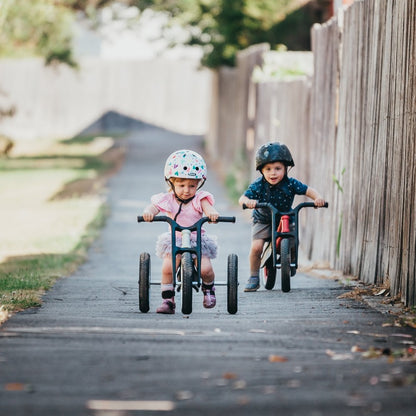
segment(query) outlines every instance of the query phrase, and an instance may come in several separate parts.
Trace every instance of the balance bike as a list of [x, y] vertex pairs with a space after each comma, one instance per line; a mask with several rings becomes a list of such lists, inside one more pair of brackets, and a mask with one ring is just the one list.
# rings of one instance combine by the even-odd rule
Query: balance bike
[[[276, 269], [281, 269], [281, 288], [283, 292], [289, 292], [291, 288], [290, 278], [295, 275], [298, 267], [298, 254], [299, 238], [298, 215], [301, 209], [307, 207], [320, 208], [315, 206], [313, 202], [304, 202], [299, 204], [294, 208], [287, 212], [281, 212], [270, 203], [260, 203], [258, 202], [254, 208], [265, 208], [270, 210], [271, 216], [271, 240], [266, 242], [262, 253], [260, 266], [263, 272], [262, 276], [264, 285], [267, 290], [273, 290], [276, 278]], [[281, 218], [278, 226], [276, 224], [278, 215]], [[325, 203], [323, 207], [327, 208], [329, 203]], [[243, 204], [243, 209], [249, 208]]]

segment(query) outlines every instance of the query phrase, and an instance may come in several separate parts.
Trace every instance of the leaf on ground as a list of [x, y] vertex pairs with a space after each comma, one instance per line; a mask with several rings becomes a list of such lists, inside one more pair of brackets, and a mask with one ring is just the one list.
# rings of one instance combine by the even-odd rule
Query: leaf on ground
[[7, 383], [5, 386], [5, 390], [8, 391], [22, 391], [26, 389], [26, 384], [18, 382], [10, 382], [12, 383]]
[[0, 305], [0, 325], [4, 322], [9, 318], [9, 312], [5, 309], [4, 308], [3, 304], [1, 307]]
[[237, 375], [235, 373], [229, 372], [227, 372], [223, 374], [223, 378], [227, 380], [236, 379], [237, 379]]
[[365, 350], [357, 345], [356, 345], [351, 348], [351, 352], [364, 352]]
[[328, 349], [327, 348], [326, 353], [332, 360], [342, 361], [343, 360], [351, 360], [353, 359], [353, 355], [350, 353], [336, 353], [332, 350]]
[[288, 361], [288, 358], [283, 356], [271, 354], [268, 358], [269, 362], [284, 362]]

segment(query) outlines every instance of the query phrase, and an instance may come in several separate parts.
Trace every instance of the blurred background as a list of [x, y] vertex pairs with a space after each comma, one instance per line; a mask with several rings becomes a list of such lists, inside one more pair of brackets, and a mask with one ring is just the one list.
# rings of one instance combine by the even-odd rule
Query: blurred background
[[332, 16], [340, 1], [324, 0], [239, 0], [235, 1], [211, 0], [150, 1], [146, 0], [0, 0], [0, 7], [0, 134], [14, 140], [54, 137], [71, 137], [78, 134], [110, 128], [118, 130], [129, 126], [133, 119], [185, 133], [205, 134], [208, 130], [213, 88], [213, 71], [221, 67], [235, 67], [238, 52], [256, 44], [268, 43], [271, 50], [311, 51], [310, 29], [313, 24], [323, 22]]
[[[206, 157], [218, 173], [233, 202], [255, 176], [253, 158], [255, 149], [265, 141], [278, 140], [287, 143], [297, 164], [290, 174], [318, 189], [332, 205], [325, 217], [314, 214], [302, 224], [303, 243], [308, 258], [320, 259], [333, 268], [372, 284], [384, 284], [407, 305], [416, 303], [415, 266], [406, 253], [415, 253], [414, 200], [416, 178], [406, 172], [414, 172], [415, 104], [414, 100], [415, 58], [415, 2], [395, 2], [391, 0], [75, 0], [0, 0], [0, 231], [0, 269], [11, 277], [18, 258], [34, 269], [33, 257], [45, 267], [44, 252], [53, 256], [47, 275], [58, 257], [61, 270], [68, 252], [74, 257], [68, 264], [79, 263], [79, 244], [88, 226], [103, 219], [102, 197], [105, 181], [121, 164], [125, 150], [123, 140], [128, 131], [152, 127], [186, 135], [203, 144]], [[9, 279], [0, 304], [20, 303], [15, 279]], [[17, 280], [29, 291], [34, 276]], [[68, 218], [69, 230], [62, 225], [62, 214]]]

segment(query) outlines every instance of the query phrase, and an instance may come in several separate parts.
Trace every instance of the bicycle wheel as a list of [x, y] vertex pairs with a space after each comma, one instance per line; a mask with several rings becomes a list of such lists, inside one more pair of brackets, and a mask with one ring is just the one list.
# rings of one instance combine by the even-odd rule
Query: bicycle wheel
[[193, 284], [192, 286], [194, 267], [191, 254], [192, 253], [186, 252], [182, 254], [181, 261], [181, 277], [182, 299], [182, 314], [192, 314], [192, 292]]
[[281, 242], [280, 246], [281, 264], [281, 287], [283, 292], [290, 292], [290, 279], [291, 275], [290, 262], [290, 239], [284, 238]]
[[139, 308], [141, 312], [146, 313], [149, 311], [149, 302], [150, 280], [150, 257], [149, 253], [141, 253], [139, 261], [139, 279], [138, 283], [139, 289]]
[[273, 260], [272, 256], [270, 256], [262, 270], [263, 272], [263, 282], [264, 286], [267, 290], [271, 290], [273, 289], [275, 285], [276, 275], [276, 269], [273, 265]]
[[228, 257], [227, 282], [227, 309], [230, 314], [235, 314], [238, 309], [238, 258], [236, 254], [230, 254]]

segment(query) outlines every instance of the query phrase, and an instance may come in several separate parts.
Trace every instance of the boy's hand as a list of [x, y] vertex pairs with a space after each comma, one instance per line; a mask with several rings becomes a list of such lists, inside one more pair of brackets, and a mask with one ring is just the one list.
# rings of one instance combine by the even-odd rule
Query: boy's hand
[[258, 201], [256, 200], [247, 199], [244, 203], [248, 208], [253, 209], [255, 208]]
[[314, 205], [317, 207], [323, 207], [325, 204], [325, 200], [321, 198], [316, 198], [314, 201]]

